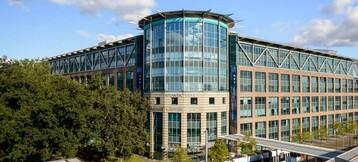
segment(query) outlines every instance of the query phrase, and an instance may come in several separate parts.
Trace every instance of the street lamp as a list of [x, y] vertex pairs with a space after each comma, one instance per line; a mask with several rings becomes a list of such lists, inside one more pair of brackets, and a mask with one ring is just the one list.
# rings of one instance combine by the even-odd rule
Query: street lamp
[[205, 135], [205, 162], [209, 162], [207, 161], [208, 157], [208, 129], [207, 129], [204, 131]]

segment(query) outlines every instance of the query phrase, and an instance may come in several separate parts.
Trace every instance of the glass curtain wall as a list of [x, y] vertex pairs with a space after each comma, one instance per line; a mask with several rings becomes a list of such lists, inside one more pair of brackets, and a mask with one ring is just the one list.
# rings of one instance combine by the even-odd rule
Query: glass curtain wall
[[145, 91], [154, 91], [179, 92], [186, 91], [191, 92], [214, 91], [228, 91], [228, 71], [227, 62], [228, 52], [227, 26], [217, 20], [189, 17], [181, 17], [177, 18], [171, 18], [163, 20], [159, 20], [151, 23], [144, 27], [145, 63], [144, 69], [145, 85]]

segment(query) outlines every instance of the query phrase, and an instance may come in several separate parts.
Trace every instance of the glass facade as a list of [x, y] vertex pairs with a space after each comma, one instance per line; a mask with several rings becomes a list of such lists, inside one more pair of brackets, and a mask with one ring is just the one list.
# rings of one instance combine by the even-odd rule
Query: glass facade
[[227, 133], [227, 112], [221, 112], [221, 135], [226, 135]]
[[258, 137], [266, 138], [266, 122], [256, 122], [255, 125], [255, 136]]
[[240, 98], [240, 118], [251, 118], [252, 116], [252, 98]]
[[274, 139], [278, 140], [279, 136], [278, 138], [279, 129], [278, 120], [274, 120], [276, 121], [269, 121], [269, 139]]
[[208, 141], [212, 141], [216, 140], [217, 136], [217, 113], [207, 113], [206, 115], [207, 123], [208, 137]]
[[252, 72], [248, 71], [240, 71], [240, 91], [243, 92], [252, 92]]
[[228, 54], [227, 50], [228, 48], [227, 25], [215, 20], [190, 17], [183, 18], [170, 18], [153, 22], [144, 27], [146, 65], [145, 66], [145, 82], [150, 82], [144, 85], [146, 85], [144, 90], [148, 92], [164, 91], [167, 92], [181, 92], [224, 91], [228, 91]]
[[278, 87], [279, 83], [278, 78], [278, 74], [273, 73], [269, 73], [269, 92], [278, 92]]
[[168, 144], [169, 148], [175, 148], [176, 145], [180, 144], [181, 140], [181, 114], [179, 113], [168, 113]]
[[281, 74], [281, 92], [290, 92], [290, 75], [288, 74]]
[[255, 91], [258, 92], [266, 92], [266, 73], [260, 72], [255, 72]]
[[258, 117], [262, 117], [266, 116], [266, 98], [264, 97], [256, 97], [255, 100], [255, 116]]
[[200, 146], [201, 138], [201, 114], [199, 113], [188, 113], [187, 116], [187, 142], [189, 146]]
[[284, 141], [289, 142], [290, 140], [290, 120], [288, 119], [283, 119], [285, 120], [281, 120], [281, 140]]
[[279, 112], [278, 103], [278, 97], [270, 97], [269, 100], [269, 112], [270, 110], [269, 115], [272, 116], [278, 116], [278, 110]]
[[161, 151], [162, 143], [163, 142], [162, 139], [163, 127], [162, 129], [163, 123], [163, 114], [160, 112], [155, 112], [153, 113], [154, 119], [154, 135], [153, 133], [154, 139], [154, 151]]

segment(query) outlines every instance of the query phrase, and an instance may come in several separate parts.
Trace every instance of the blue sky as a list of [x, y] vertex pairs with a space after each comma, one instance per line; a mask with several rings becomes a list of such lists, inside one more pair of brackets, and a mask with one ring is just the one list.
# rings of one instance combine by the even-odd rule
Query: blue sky
[[134, 23], [142, 16], [159, 11], [179, 10], [183, 9], [192, 10], [206, 10], [210, 9], [214, 12], [226, 14], [233, 13], [232, 18], [236, 20], [245, 20], [237, 24], [233, 30], [242, 35], [278, 42], [291, 44], [314, 49], [319, 48], [336, 50], [341, 55], [358, 59], [358, 0], [291, 0], [287, 1], [277, 0], [265, 1], [261, 0], [177, 0], [62, 0], [1, 0], [0, 5], [0, 55], [5, 55], [11, 58], [18, 59], [28, 58], [33, 59], [53, 56], [92, 46], [101, 41], [118, 39], [142, 33]]

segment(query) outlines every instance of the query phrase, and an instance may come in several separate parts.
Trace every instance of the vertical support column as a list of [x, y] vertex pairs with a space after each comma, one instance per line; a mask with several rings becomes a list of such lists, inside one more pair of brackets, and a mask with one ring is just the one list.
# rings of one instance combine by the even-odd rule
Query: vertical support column
[[265, 122], [265, 135], [266, 137], [264, 138], [269, 138], [269, 120], [268, 120], [266, 121]]
[[[281, 124], [281, 120], [278, 120], [278, 131], [277, 129], [278, 133], [278, 140], [282, 140], [281, 133], [281, 127], [282, 129]], [[285, 118], [285, 120], [286, 120], [286, 119]]]
[[219, 137], [221, 136], [221, 112], [217, 112], [217, 140], [218, 138]]
[[205, 139], [206, 141], [205, 136], [205, 131], [207, 127], [206, 114], [206, 112], [202, 112], [201, 115], [201, 139], [200, 137], [201, 141], [201, 146], [204, 146], [205, 144]]
[[292, 139], [291, 138], [293, 134], [292, 135], [293, 128], [292, 130], [293, 126], [293, 119], [292, 118], [287, 120], [290, 120], [288, 121], [289, 123], [289, 130], [290, 128], [289, 133], [289, 138], [290, 136], [289, 142], [292, 142]]
[[[162, 144], [163, 146], [161, 147], [166, 148], [168, 147], [168, 113], [164, 111], [163, 112], [163, 119], [162, 123], [163, 121], [162, 135], [163, 139], [162, 137], [163, 142]], [[167, 148], [166, 150], [168, 150]]]
[[187, 113], [185, 112], [183, 113], [181, 113], [181, 147], [186, 148], [187, 148]]
[[153, 158], [154, 154], [154, 141], [155, 143], [154, 138], [154, 116], [152, 111], [150, 111], [150, 158]]

